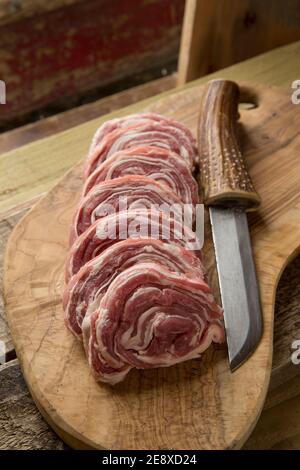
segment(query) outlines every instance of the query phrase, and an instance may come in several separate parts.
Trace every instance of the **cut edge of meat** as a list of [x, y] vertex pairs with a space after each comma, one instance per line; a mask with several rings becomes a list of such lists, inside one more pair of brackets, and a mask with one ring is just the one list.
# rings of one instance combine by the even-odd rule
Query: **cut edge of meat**
[[114, 384], [122, 380], [131, 368], [141, 368], [166, 367], [197, 357], [213, 343], [222, 343], [226, 339], [222, 322], [222, 310], [214, 301], [210, 289], [203, 279], [192, 279], [171, 272], [157, 264], [153, 263], [145, 263], [129, 268], [112, 281], [97, 310], [91, 315], [91, 334], [89, 344], [89, 363], [96, 380]]
[[[183, 203], [197, 204], [199, 201], [199, 189], [196, 181], [192, 174], [188, 165], [178, 154], [169, 150], [157, 147], [147, 146], [138, 146], [116, 152], [98, 166], [89, 176], [85, 182], [84, 186], [83, 195], [86, 196], [88, 192], [92, 190], [95, 185], [105, 181], [117, 178], [122, 176], [135, 174], [157, 179], [159, 174], [161, 177], [160, 183], [175, 191], [174, 187], [177, 187], [176, 192]], [[133, 168], [139, 167], [139, 173], [133, 173], [129, 166], [126, 167], [126, 163], [133, 161]], [[170, 180], [172, 180], [175, 174], [175, 183], [171, 185]], [[143, 169], [143, 165], [148, 169], [148, 173]], [[115, 171], [118, 176], [113, 176]], [[123, 173], [119, 174], [122, 168]]]

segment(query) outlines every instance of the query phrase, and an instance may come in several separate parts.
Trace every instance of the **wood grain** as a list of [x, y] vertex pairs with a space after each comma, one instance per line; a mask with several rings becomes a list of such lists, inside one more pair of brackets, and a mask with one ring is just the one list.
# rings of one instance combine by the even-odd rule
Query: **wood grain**
[[291, 43], [300, 39], [300, 13], [298, 0], [274, 0], [270, 2], [258, 0], [209, 0], [187, 0], [185, 10], [179, 57], [178, 76], [178, 84], [181, 85], [205, 75], [283, 45]]
[[131, 88], [105, 97], [96, 101], [89, 103], [55, 115], [0, 134], [0, 154], [13, 150], [24, 145], [66, 130], [86, 122], [117, 110], [171, 89], [176, 87], [176, 74], [172, 74]]
[[[0, 409], [1, 413], [0, 424], [0, 449], [31, 450], [38, 449], [49, 450], [66, 449], [66, 445], [51, 431], [38, 411], [25, 383], [17, 359], [4, 366], [0, 366]], [[286, 427], [284, 423], [296, 414], [294, 408], [298, 409], [300, 405], [299, 396], [292, 402], [287, 398], [281, 406], [277, 406], [269, 413], [263, 412], [252, 434], [244, 446], [245, 449], [256, 449], [258, 445], [260, 449], [283, 449], [300, 449], [300, 424], [295, 420], [292, 430], [289, 422]], [[274, 432], [274, 423], [276, 419], [276, 432]], [[272, 438], [270, 439], [269, 425], [270, 425]], [[290, 388], [285, 387], [285, 391], [289, 390]], [[272, 423], [269, 422], [272, 415]], [[27, 425], [24, 427], [24, 420]]]
[[266, 449], [281, 450], [279, 449], [292, 450], [300, 450], [300, 403], [299, 396], [297, 396], [280, 404], [276, 407], [264, 410], [254, 432], [246, 443], [245, 448], [250, 449], [262, 450]]
[[[37, 449], [50, 450], [66, 449], [66, 445], [52, 432], [38, 411], [25, 383], [17, 359], [4, 366], [0, 366], [0, 444], [0, 449], [31, 450]], [[294, 426], [291, 431], [291, 425], [285, 426], [285, 422], [295, 415], [294, 407], [299, 408], [300, 404], [299, 397], [291, 403], [289, 399], [295, 397], [289, 396], [281, 405], [274, 408], [271, 413], [263, 412], [252, 434], [243, 447], [247, 449], [256, 449], [258, 444], [260, 449], [268, 449], [270, 445], [274, 449], [300, 449], [300, 424], [294, 421]], [[296, 381], [294, 386], [285, 387], [285, 392], [297, 386]], [[274, 434], [274, 423], [275, 419], [277, 429]], [[269, 425], [271, 429], [272, 438], [270, 439]], [[274, 419], [270, 425], [270, 415]], [[300, 385], [298, 379], [298, 390]]]
[[[51, 155], [46, 149], [43, 141], [31, 144], [26, 149], [20, 148], [13, 152], [9, 152], [0, 156], [0, 211], [8, 210], [20, 203], [25, 202], [49, 190], [67, 170], [85, 155], [87, 147], [86, 141], [90, 139], [103, 118], [97, 118], [51, 137], [47, 141], [46, 146], [51, 149]], [[238, 81], [244, 80], [264, 83], [270, 85], [279, 85], [290, 90], [292, 81], [300, 75], [300, 64], [299, 60], [300, 48], [300, 42], [271, 52], [222, 70], [222, 78]], [[109, 114], [105, 118], [110, 118], [134, 112], [153, 103], [162, 98], [175, 93], [174, 89], [157, 96], [152, 97]], [[203, 83], [212, 78], [217, 78], [221, 75], [216, 73], [199, 80], [193, 84], [188, 85], [183, 89]], [[63, 158], [61, 152], [64, 147]]]
[[41, 417], [34, 403], [26, 386], [17, 359], [9, 363], [0, 367], [0, 450], [61, 450], [67, 447], [63, 443], [48, 426], [46, 422]]
[[[60, 7], [52, 5], [47, 8], [49, 2], [40, 0], [41, 5], [37, 14], [26, 14], [6, 24], [0, 24], [0, 78], [5, 81], [7, 89], [6, 106], [0, 106], [0, 126], [5, 127], [16, 123], [20, 124], [44, 111], [49, 112], [69, 108], [83, 102], [88, 95], [99, 96], [99, 91], [111, 86], [111, 93], [119, 83], [142, 74], [146, 77], [152, 71], [158, 72], [177, 61], [184, 4], [184, 0], [163, 0], [164, 8], [161, 7], [161, 0], [98, 0], [72, 1], [70, 5], [62, 1]], [[18, 0], [17, 4], [21, 10], [24, 0]], [[31, 10], [28, 5], [26, 13]]]
[[[280, 275], [289, 257], [295, 254], [299, 244], [300, 206], [297, 170], [300, 163], [297, 157], [300, 147], [297, 117], [298, 109], [291, 104], [288, 94], [257, 87], [256, 91], [259, 107], [250, 111], [241, 111], [244, 129], [242, 146], [253, 181], [263, 201], [259, 214], [250, 216], [254, 253], [259, 276], [264, 317], [264, 333], [263, 340], [253, 356], [233, 374], [229, 373], [225, 350], [211, 349], [201, 361], [193, 361], [167, 369], [132, 372], [127, 381], [113, 388], [97, 385], [89, 373], [81, 347], [63, 326], [60, 298], [63, 285], [63, 264], [66, 251], [69, 226], [77, 192], [80, 185], [79, 166], [74, 168], [18, 225], [9, 241], [6, 262], [5, 296], [10, 327], [25, 376], [33, 396], [43, 414], [65, 441], [74, 447], [120, 448], [239, 448], [248, 437], [258, 418], [266, 395], [271, 365], [275, 289]], [[178, 118], [195, 131], [201, 88], [197, 86], [176, 95], [165, 98], [146, 108]], [[55, 160], [70, 143], [66, 132], [65, 139], [47, 139], [47, 149]], [[211, 241], [206, 239], [205, 256], [211, 283], [216, 291], [217, 285]], [[90, 136], [87, 132], [82, 142], [87, 148]], [[38, 146], [42, 154], [46, 147]], [[77, 147], [77, 159], [82, 149]], [[276, 114], [272, 108], [276, 102]]]
[[2, 287], [3, 275], [3, 268], [5, 249], [8, 238], [17, 222], [24, 216], [28, 209], [28, 208], [19, 207], [21, 208], [12, 214], [1, 214], [0, 217], [0, 287], [0, 341], [3, 341], [5, 345], [6, 361], [8, 361], [15, 358], [15, 352], [14, 347], [7, 323], [4, 306]]
[[28, 18], [32, 16], [52, 11], [58, 8], [71, 5], [79, 2], [83, 0], [48, 0], [45, 2], [42, 0], [21, 0], [18, 2], [4, 0], [0, 0], [0, 26], [7, 24], [13, 21], [17, 21], [21, 19]]
[[[300, 405], [300, 387], [299, 366], [298, 369], [298, 375], [297, 375], [283, 383], [275, 388], [270, 386], [268, 393], [264, 406], [264, 410], [271, 408], [275, 408], [280, 404], [292, 398], [298, 397], [299, 403]], [[282, 430], [282, 435], [284, 435], [284, 430]], [[298, 367], [294, 366], [296, 369]]]
[[274, 341], [274, 356], [273, 363], [272, 380], [270, 384], [270, 389], [275, 392], [276, 388], [283, 386], [287, 382], [296, 376], [300, 387], [300, 365], [296, 365], [292, 363], [291, 358], [292, 350], [291, 345], [296, 340], [300, 340], [300, 256], [289, 265], [283, 274], [280, 283], [276, 299], [276, 306], [277, 314], [275, 318]]

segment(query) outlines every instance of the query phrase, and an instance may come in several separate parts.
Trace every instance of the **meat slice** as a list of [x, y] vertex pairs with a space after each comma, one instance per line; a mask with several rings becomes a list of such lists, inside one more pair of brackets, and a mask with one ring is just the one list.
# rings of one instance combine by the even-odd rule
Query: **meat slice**
[[156, 262], [138, 264], [123, 271], [113, 280], [101, 300], [98, 309], [90, 316], [90, 337], [88, 349], [90, 367], [96, 379], [111, 384], [122, 381], [131, 368], [144, 369], [169, 366], [189, 359], [196, 358], [214, 342], [219, 343], [224, 342], [224, 330], [221, 322], [222, 312], [220, 308], [215, 302], [208, 286], [203, 279], [196, 277], [192, 279], [182, 274], [173, 273]]
[[96, 168], [86, 181], [84, 191], [85, 195], [97, 184], [103, 181], [113, 179], [127, 175], [143, 175], [149, 177], [173, 190], [179, 197], [183, 203], [190, 204], [197, 204], [199, 201], [198, 190], [198, 186], [190, 171], [185, 161], [175, 153], [169, 151], [161, 148], [148, 146], [149, 147], [136, 147], [120, 151], [115, 153]]
[[94, 136], [90, 147], [89, 154], [92, 154], [97, 146], [101, 143], [102, 139], [109, 133], [118, 129], [127, 129], [133, 127], [155, 123], [160, 125], [173, 127], [181, 131], [185, 138], [184, 140], [190, 143], [191, 150], [190, 151], [195, 159], [197, 155], [197, 150], [196, 141], [192, 133], [186, 126], [175, 120], [156, 113], [142, 113], [138, 114], [133, 114], [125, 117], [117, 118], [107, 121], [99, 127]]
[[[111, 213], [126, 209], [144, 208], [150, 209], [157, 205], [168, 216], [171, 206], [179, 217], [183, 210], [181, 201], [176, 193], [150, 178], [136, 175], [132, 175], [105, 181], [95, 186], [80, 202], [75, 214], [70, 235], [70, 243], [72, 244], [76, 238], [89, 228], [89, 226], [97, 220]], [[192, 208], [189, 216], [192, 217]]]
[[140, 124], [126, 128], [118, 128], [106, 134], [99, 143], [88, 156], [85, 165], [85, 176], [86, 178], [104, 161], [116, 152], [124, 149], [140, 146], [152, 146], [169, 150], [175, 152], [184, 159], [191, 169], [194, 167], [196, 158], [193, 145], [182, 130], [176, 127], [170, 125], [158, 123], [153, 121], [149, 124]]
[[169, 243], [184, 247], [200, 256], [201, 244], [192, 230], [189, 226], [185, 226], [176, 220], [167, 218], [163, 213], [153, 210], [135, 209], [133, 210], [123, 211], [111, 214], [96, 221], [85, 231], [77, 238], [71, 246], [66, 263], [66, 268], [65, 277], [67, 282], [86, 263], [100, 254], [109, 247], [120, 241], [128, 238], [135, 239], [151, 237]]
[[[176, 245], [163, 243], [162, 241], [149, 238], [143, 239], [128, 239], [115, 244], [108, 248], [98, 256], [87, 263], [71, 278], [65, 289], [63, 300], [63, 305], [65, 313], [65, 320], [66, 324], [73, 334], [81, 338], [82, 334], [82, 326], [83, 320], [96, 310], [102, 298], [111, 282], [123, 271], [131, 266], [146, 262], [155, 262], [164, 266], [173, 272], [184, 273], [188, 276], [199, 277], [203, 277], [203, 270], [201, 262], [193, 253]], [[85, 331], [89, 329], [89, 325], [86, 319]]]

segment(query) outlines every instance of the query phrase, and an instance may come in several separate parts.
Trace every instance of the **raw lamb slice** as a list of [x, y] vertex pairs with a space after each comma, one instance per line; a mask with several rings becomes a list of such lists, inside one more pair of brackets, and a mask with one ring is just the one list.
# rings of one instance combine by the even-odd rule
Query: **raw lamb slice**
[[208, 286], [203, 279], [188, 277], [182, 274], [172, 273], [156, 262], [135, 265], [123, 271], [113, 280], [100, 302], [99, 308], [90, 316], [89, 364], [96, 379], [110, 384], [114, 384], [123, 380], [131, 368], [145, 369], [170, 366], [180, 362], [199, 357], [213, 342], [221, 344], [224, 340], [224, 329], [221, 322], [222, 312], [220, 308], [215, 302]]
[[195, 160], [197, 153], [196, 141], [190, 130], [184, 125], [177, 121], [155, 113], [141, 113], [139, 114], [134, 114], [119, 118], [117, 118], [107, 121], [99, 127], [94, 136], [90, 147], [89, 154], [92, 154], [97, 146], [101, 143], [102, 139], [109, 133], [117, 129], [126, 129], [137, 126], [150, 124], [154, 122], [163, 125], [171, 126], [182, 132], [185, 137], [185, 140], [191, 144], [187, 147], [191, 147], [190, 152]]
[[131, 266], [146, 262], [155, 262], [164, 266], [173, 272], [184, 273], [188, 276], [198, 277], [203, 278], [203, 270], [201, 262], [193, 253], [176, 245], [164, 243], [162, 241], [149, 238], [142, 239], [128, 239], [115, 244], [87, 263], [71, 278], [65, 289], [63, 297], [63, 305], [65, 313], [65, 320], [66, 324], [73, 334], [81, 338], [82, 334], [82, 325], [84, 318], [86, 323], [85, 330], [88, 330], [88, 323], [86, 319], [90, 314], [94, 312], [99, 305], [101, 299], [112, 281], [118, 274]]
[[[171, 206], [179, 216], [183, 211], [182, 203], [176, 193], [150, 178], [137, 175], [131, 175], [122, 177], [112, 180], [108, 180], [97, 185], [80, 201], [73, 222], [70, 237], [70, 245], [74, 242], [76, 238], [86, 230], [98, 219], [111, 213], [126, 209], [144, 208], [151, 209], [154, 205], [158, 205], [167, 215]], [[190, 215], [192, 218], [192, 208], [190, 208]]]
[[65, 273], [66, 283], [86, 263], [100, 254], [105, 250], [116, 243], [128, 238], [135, 239], [149, 237], [162, 240], [166, 243], [175, 244], [179, 246], [184, 247], [193, 252], [200, 257], [201, 253], [201, 242], [197, 239], [196, 235], [189, 226], [185, 226], [173, 219], [169, 219], [161, 212], [150, 210], [140, 209], [135, 209], [111, 214], [96, 221], [80, 236], [75, 240], [70, 249], [66, 264], [66, 269]]
[[104, 161], [116, 152], [125, 149], [140, 146], [152, 146], [166, 149], [175, 152], [184, 159], [191, 169], [195, 166], [195, 158], [194, 150], [191, 143], [180, 129], [169, 125], [164, 125], [153, 121], [152, 123], [144, 125], [139, 124], [128, 128], [119, 128], [110, 132], [103, 137], [100, 142], [95, 148], [92, 153], [88, 155], [85, 165], [85, 176], [86, 178]]
[[180, 156], [165, 149], [149, 146], [147, 147], [136, 147], [117, 152], [110, 157], [97, 167], [94, 172], [90, 175], [85, 184], [84, 191], [85, 196], [97, 183], [127, 175], [143, 175], [151, 178], [160, 183], [165, 185], [176, 193], [184, 204], [197, 204], [199, 201], [198, 190], [198, 186], [187, 165]]

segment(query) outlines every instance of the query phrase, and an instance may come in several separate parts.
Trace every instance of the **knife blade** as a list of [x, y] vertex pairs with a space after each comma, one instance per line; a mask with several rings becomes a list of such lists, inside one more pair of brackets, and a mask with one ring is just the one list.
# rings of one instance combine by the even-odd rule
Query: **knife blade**
[[260, 199], [254, 188], [245, 166], [238, 144], [236, 124], [238, 115], [239, 86], [233, 82], [224, 80], [215, 80], [209, 82], [202, 96], [198, 129], [198, 136], [200, 179], [204, 194], [204, 203], [209, 206], [209, 210], [224, 317], [229, 357], [229, 364], [232, 371], [239, 367], [253, 352], [256, 348], [262, 335], [263, 328], [258, 283], [254, 264], [246, 211], [257, 209], [260, 203]]
[[228, 348], [230, 368], [233, 370], [245, 361], [255, 348], [262, 334], [262, 325], [260, 311], [259, 293], [254, 263], [246, 213], [237, 209], [227, 209], [212, 207], [209, 210], [216, 257], [218, 275], [224, 314], [224, 319]]

